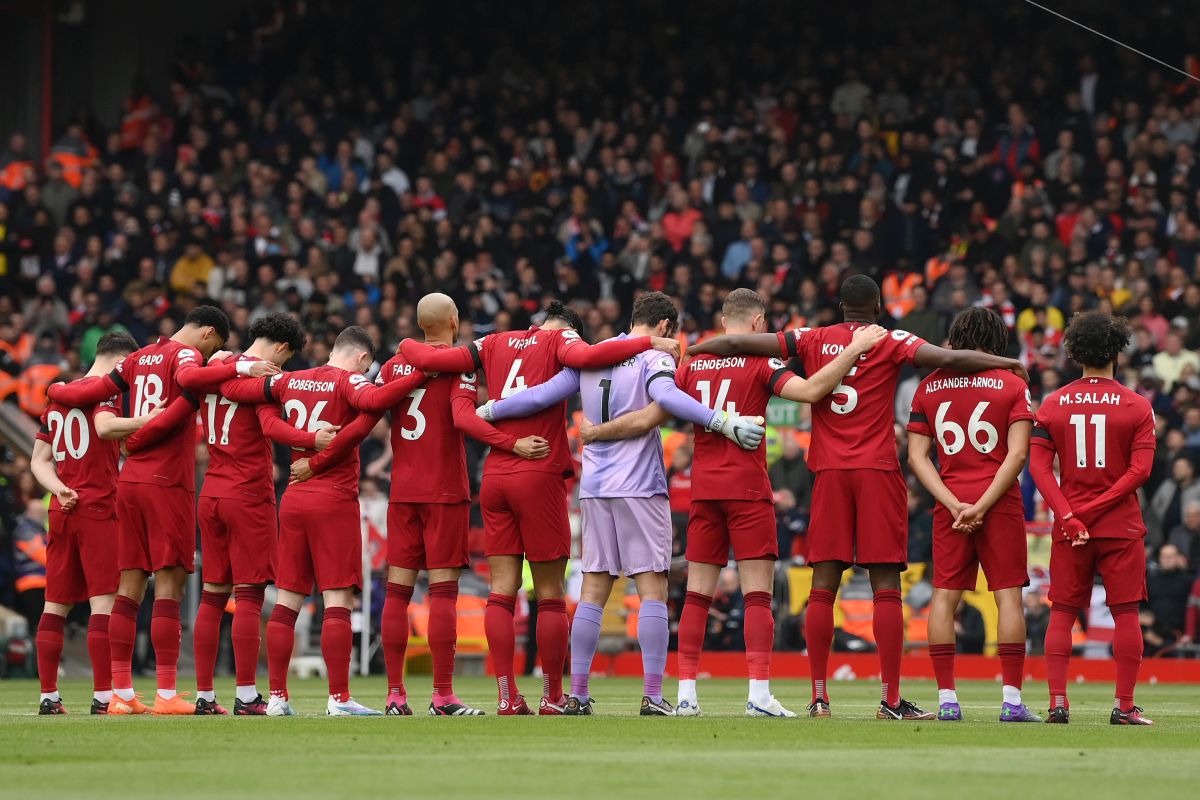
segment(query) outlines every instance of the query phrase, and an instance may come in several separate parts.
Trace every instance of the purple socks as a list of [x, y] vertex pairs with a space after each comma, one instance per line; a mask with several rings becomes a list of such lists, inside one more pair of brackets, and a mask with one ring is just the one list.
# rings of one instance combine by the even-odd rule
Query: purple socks
[[662, 701], [662, 685], [667, 657], [669, 638], [668, 614], [666, 604], [660, 601], [644, 601], [639, 611], [637, 636], [642, 655], [644, 675], [644, 694], [657, 703]]
[[571, 695], [582, 701], [589, 699], [589, 678], [590, 670], [599, 639], [603, 612], [603, 607], [582, 601], [577, 607], [571, 626]]

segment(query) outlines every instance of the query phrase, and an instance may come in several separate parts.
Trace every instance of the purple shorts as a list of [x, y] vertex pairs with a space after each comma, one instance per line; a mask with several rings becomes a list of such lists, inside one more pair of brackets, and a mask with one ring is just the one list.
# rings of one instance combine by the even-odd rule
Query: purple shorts
[[615, 577], [651, 572], [668, 572], [671, 560], [672, 531], [669, 501], [665, 494], [646, 498], [581, 498], [582, 522], [582, 572], [607, 573]]

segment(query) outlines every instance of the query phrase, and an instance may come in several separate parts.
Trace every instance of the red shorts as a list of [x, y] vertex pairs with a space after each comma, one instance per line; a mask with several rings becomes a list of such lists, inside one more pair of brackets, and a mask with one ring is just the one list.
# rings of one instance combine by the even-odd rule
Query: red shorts
[[977, 584], [978, 571], [982, 566], [989, 590], [994, 591], [1029, 585], [1027, 566], [1027, 545], [1023, 514], [993, 509], [984, 516], [982, 525], [975, 533], [961, 533], [952, 528], [954, 519], [946, 508], [939, 503], [934, 510], [933, 559], [933, 587], [954, 590], [974, 590]]
[[559, 475], [537, 472], [522, 472], [506, 474], [489, 474], [484, 477], [480, 498], [485, 529], [485, 555], [490, 556], [511, 555], [524, 556], [529, 562], [546, 562], [570, 557], [571, 535], [567, 512], [567, 496], [565, 481]]
[[907, 486], [900, 470], [850, 469], [828, 469], [816, 472], [814, 476], [808, 542], [808, 563], [838, 561], [849, 564], [907, 564], [908, 526]]
[[361, 589], [362, 575], [362, 541], [360, 508], [357, 500], [315, 492], [303, 493], [288, 491], [284, 495], [279, 508], [279, 545], [276, 557], [275, 583], [278, 588], [306, 595], [312, 591], [314, 583], [319, 591], [352, 587]]
[[1143, 539], [1093, 538], [1086, 544], [1075, 549], [1067, 539], [1056, 539], [1052, 546], [1050, 566], [1051, 583], [1049, 597], [1052, 603], [1085, 609], [1090, 606], [1095, 573], [1099, 573], [1103, 580], [1108, 606], [1145, 601], [1147, 597], [1145, 545]]
[[448, 504], [392, 502], [388, 506], [387, 529], [388, 565], [412, 570], [460, 568], [469, 564], [468, 538], [470, 502]]
[[757, 560], [776, 560], [778, 556], [778, 540], [773, 501], [765, 500], [692, 500], [685, 558], [690, 562], [723, 566], [728, 563], [731, 545], [734, 561]]
[[95, 519], [51, 509], [49, 515], [49, 534], [46, 556], [46, 602], [75, 605], [92, 597], [116, 593], [120, 577], [117, 557], [118, 519]]
[[161, 486], [147, 483], [119, 482], [117, 488], [117, 511], [119, 523], [118, 552], [118, 564], [121, 570], [134, 569], [151, 572], [170, 567], [180, 567], [189, 572], [194, 572], [196, 520], [195, 493], [180, 486]]
[[228, 498], [200, 497], [198, 511], [201, 535], [201, 563], [204, 582], [216, 584], [263, 584], [273, 581], [278, 535], [276, 508], [270, 501], [250, 501]]

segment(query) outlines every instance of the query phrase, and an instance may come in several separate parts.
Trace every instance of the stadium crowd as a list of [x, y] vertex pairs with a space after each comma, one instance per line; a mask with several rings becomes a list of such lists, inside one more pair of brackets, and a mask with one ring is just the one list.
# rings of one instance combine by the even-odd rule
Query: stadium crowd
[[[606, 6], [543, 9], [517, 25], [488, 3], [468, 2], [459, 12], [478, 24], [452, 33], [426, 18], [377, 19], [375, 10], [347, 22], [332, 2], [265, 3], [215, 49], [192, 48], [172, 66], [169, 84], [136, 80], [113, 129], [83, 108], [59, 127], [48, 158], [19, 132], [0, 142], [0, 394], [34, 417], [43, 410], [47, 383], [83, 373], [102, 334], [125, 329], [141, 343], [174, 331], [187, 311], [206, 302], [223, 307], [233, 324], [232, 351], [253, 321], [280, 310], [301, 319], [310, 341], [288, 369], [323, 364], [337, 332], [350, 323], [365, 326], [385, 355], [415, 331], [414, 303], [428, 291], [445, 292], [463, 309], [462, 339], [531, 325], [553, 298], [578, 308], [593, 343], [626, 329], [634, 296], [643, 289], [663, 290], [678, 301], [688, 344], [714, 332], [722, 298], [732, 287], [749, 286], [768, 299], [771, 330], [834, 322], [838, 286], [848, 274], [867, 273], [883, 286], [887, 323], [941, 344], [954, 314], [976, 304], [996, 309], [1011, 329], [1010, 351], [1028, 366], [1034, 401], [1073, 377], [1060, 343], [1071, 314], [1091, 308], [1128, 316], [1136, 334], [1118, 376], [1149, 399], [1159, 415], [1159, 448], [1144, 498], [1152, 560], [1143, 624], [1148, 645], [1162, 651], [1192, 639], [1200, 611], [1200, 477], [1200, 274], [1200, 95], [1159, 71], [1081, 49], [1074, 60], [1040, 58], [1051, 32], [1039, 27], [1025, 43], [985, 52], [974, 46], [989, 17], [977, 9], [937, 23], [938, 45], [913, 45], [914, 18], [895, 10], [854, 22], [863, 47], [833, 48], [801, 20], [719, 19], [721, 4], [699, 2], [691, 24], [637, 4], [637, 22]], [[0, 604], [21, 606], [18, 595], [37, 582], [37, 551], [45, 513], [25, 459], [9, 451], [0, 465]], [[778, 431], [772, 470], [782, 550], [803, 559], [809, 485], [803, 412], [798, 430]], [[910, 561], [931, 558], [931, 499], [912, 481]], [[391, 454], [383, 425], [364, 445], [364, 497], [379, 497]], [[738, 590], [731, 588], [714, 617], [710, 646], [737, 648]], [[686, 493], [691, 463], [685, 433], [669, 465], [673, 492]], [[1048, 519], [1030, 480], [1023, 480], [1031, 527]], [[912, 374], [896, 400], [903, 421], [919, 375]], [[739, 50], [748, 29], [762, 46]]]

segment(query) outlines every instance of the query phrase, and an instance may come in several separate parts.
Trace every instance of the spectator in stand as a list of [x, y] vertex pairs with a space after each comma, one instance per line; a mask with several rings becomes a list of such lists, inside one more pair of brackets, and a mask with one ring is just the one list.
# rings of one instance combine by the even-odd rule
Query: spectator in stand
[[1193, 351], [1184, 349], [1184, 331], [1172, 329], [1165, 334], [1163, 350], [1153, 357], [1152, 364], [1158, 377], [1163, 383], [1165, 389], [1170, 392], [1188, 369], [1193, 377], [1200, 369], [1200, 355]]
[[1195, 464], [1186, 452], [1181, 452], [1172, 460], [1170, 479], [1162, 482], [1150, 500], [1149, 508], [1150, 516], [1161, 532], [1159, 541], [1165, 541], [1184, 520], [1184, 511], [1188, 506], [1200, 504], [1200, 480], [1197, 480]]
[[1181, 555], [1187, 563], [1200, 563], [1200, 501], [1195, 500], [1184, 503], [1182, 523], [1172, 528], [1162, 549], [1173, 548], [1173, 555]]

